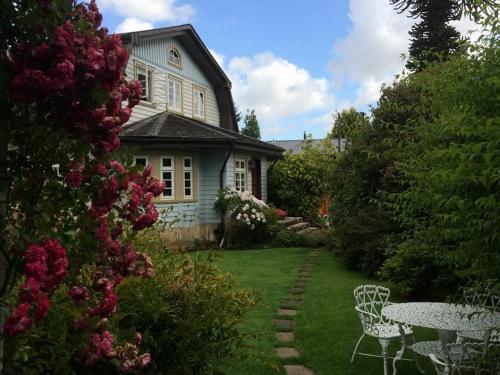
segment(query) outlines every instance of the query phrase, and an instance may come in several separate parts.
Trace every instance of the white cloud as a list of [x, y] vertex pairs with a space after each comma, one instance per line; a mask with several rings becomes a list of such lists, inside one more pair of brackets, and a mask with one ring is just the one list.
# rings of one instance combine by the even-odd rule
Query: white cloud
[[154, 26], [151, 22], [142, 21], [136, 18], [126, 18], [121, 24], [117, 26], [116, 31], [118, 33], [130, 32], [137, 31], [148, 30], [154, 28]]
[[225, 55], [219, 53], [214, 50], [210, 49], [209, 50], [211, 54], [219, 65], [224, 69], [224, 65]]
[[408, 50], [409, 40], [408, 32], [411, 26], [416, 21], [394, 11], [388, 0], [351, 0], [349, 15], [352, 25], [348, 35], [334, 44], [334, 51], [337, 57], [331, 64], [335, 79], [339, 81], [347, 79], [359, 83], [359, 87], [355, 104], [360, 106], [372, 103], [378, 98], [380, 85], [385, 82], [392, 81], [393, 77], [402, 70], [404, 64], [400, 55]]
[[190, 20], [194, 14], [194, 9], [190, 4], [180, 5], [176, 5], [177, 0], [101, 0], [99, 3], [100, 7], [112, 9], [117, 14], [124, 17], [148, 22], [152, 23], [160, 21], [165, 21], [173, 23], [186, 22]]
[[[402, 58], [402, 54], [407, 54], [410, 41], [408, 32], [413, 24], [418, 21], [407, 17], [407, 13], [399, 14], [393, 9], [388, 0], [350, 0], [350, 6], [349, 15], [352, 25], [348, 35], [344, 38], [335, 42], [333, 49], [336, 57], [331, 64], [334, 76], [335, 85], [339, 85], [346, 80], [357, 83], [358, 87], [354, 104], [358, 106], [365, 106], [376, 102], [380, 94], [380, 88], [382, 84], [392, 82], [395, 76], [403, 71], [405, 63]], [[461, 21], [451, 22], [463, 35], [468, 36], [468, 30], [478, 29], [477, 24], [464, 17]], [[481, 33], [476, 32], [470, 37], [474, 42]]]
[[324, 109], [332, 105], [334, 99], [329, 93], [329, 86], [326, 78], [313, 78], [307, 70], [303, 69], [284, 59], [276, 56], [271, 53], [260, 53], [250, 57], [235, 57], [230, 60], [226, 70], [233, 83], [233, 93], [235, 101], [240, 109], [249, 108], [254, 108], [259, 118], [266, 122], [276, 123], [287, 117], [302, 114], [319, 109]]

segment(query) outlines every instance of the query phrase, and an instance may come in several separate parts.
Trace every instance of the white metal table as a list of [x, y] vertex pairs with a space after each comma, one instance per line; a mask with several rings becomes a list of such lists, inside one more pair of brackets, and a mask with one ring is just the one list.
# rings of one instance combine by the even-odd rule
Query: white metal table
[[[383, 316], [401, 325], [409, 325], [438, 330], [439, 338], [443, 346], [453, 341], [456, 336], [456, 331], [487, 330], [494, 328], [500, 327], [500, 313], [496, 312], [492, 312], [485, 309], [471, 306], [445, 303], [429, 302], [415, 302], [411, 303], [400, 303], [388, 305], [381, 310]], [[403, 336], [401, 349], [396, 355], [393, 362], [393, 374], [396, 374], [396, 361], [400, 359], [406, 349], [406, 344]]]

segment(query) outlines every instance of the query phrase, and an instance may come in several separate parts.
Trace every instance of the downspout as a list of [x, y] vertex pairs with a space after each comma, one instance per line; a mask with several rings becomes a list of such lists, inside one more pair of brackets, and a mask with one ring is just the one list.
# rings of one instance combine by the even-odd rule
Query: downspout
[[228, 147], [227, 153], [220, 171], [220, 189], [223, 189], [224, 187], [224, 177], [223, 179], [224, 171], [225, 169], [229, 158], [234, 148], [234, 144], [232, 143], [231, 142], [229, 149]]
[[[220, 176], [219, 174], [220, 182], [220, 189], [222, 190], [224, 187], [224, 173], [227, 163], [232, 152], [234, 148], [234, 143], [230, 143], [230, 145], [228, 149], [227, 148], [227, 153], [220, 171]], [[223, 246], [225, 237], [225, 214], [221, 213], [220, 223], [219, 238], [218, 240], [220, 249]]]

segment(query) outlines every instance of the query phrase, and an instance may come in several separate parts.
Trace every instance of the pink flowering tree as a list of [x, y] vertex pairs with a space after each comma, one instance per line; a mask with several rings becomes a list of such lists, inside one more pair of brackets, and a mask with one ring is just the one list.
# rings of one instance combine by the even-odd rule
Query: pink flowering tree
[[[85, 366], [92, 366], [100, 361], [113, 360], [124, 371], [134, 371], [146, 367], [151, 357], [146, 353], [140, 353], [140, 332], [129, 342], [118, 342], [108, 328], [109, 319], [116, 310], [118, 298], [116, 287], [126, 277], [151, 277], [155, 271], [147, 254], [135, 252], [130, 240], [136, 232], [153, 225], [159, 216], [151, 198], [160, 195], [163, 185], [151, 175], [151, 169], [140, 170], [121, 160], [118, 152], [122, 125], [129, 120], [132, 109], [139, 101], [140, 84], [123, 80], [128, 55], [118, 36], [108, 34], [94, 0], [85, 5], [69, 0], [19, 0], [0, 4], [0, 200], [0, 276], [1, 328], [3, 337], [24, 335], [48, 314], [55, 293], [64, 283], [68, 288], [67, 298], [73, 301], [76, 313], [72, 329], [87, 338], [76, 355]], [[83, 274], [84, 270], [92, 269], [91, 275]]]

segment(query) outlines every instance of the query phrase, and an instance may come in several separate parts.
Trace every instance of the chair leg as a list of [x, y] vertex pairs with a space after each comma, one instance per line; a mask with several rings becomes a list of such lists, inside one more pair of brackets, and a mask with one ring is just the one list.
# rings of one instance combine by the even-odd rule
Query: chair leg
[[382, 348], [382, 354], [384, 365], [384, 375], [388, 375], [388, 366], [387, 362], [388, 352], [388, 348], [390, 341], [391, 340], [383, 339], [379, 338], [379, 342]]
[[[412, 355], [413, 355], [416, 366], [419, 372], [423, 374], [424, 372], [425, 374], [425, 370], [422, 369], [419, 362], [418, 358], [418, 354], [413, 350], [412, 351]], [[414, 336], [413, 335], [409, 336], [411, 337], [412, 344], [415, 344], [416, 342], [416, 340]]]
[[357, 353], [358, 348], [361, 342], [365, 336], [365, 333], [363, 333], [358, 340], [353, 352], [351, 359], [351, 363], [353, 363], [355, 356]]

